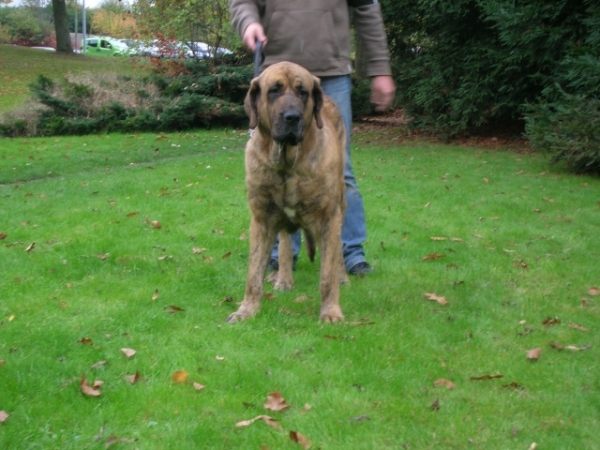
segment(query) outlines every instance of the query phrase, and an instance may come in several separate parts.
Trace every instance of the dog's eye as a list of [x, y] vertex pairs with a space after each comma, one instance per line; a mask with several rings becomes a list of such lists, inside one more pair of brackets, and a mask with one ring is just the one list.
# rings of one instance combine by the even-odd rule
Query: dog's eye
[[273, 101], [274, 100], [281, 94], [281, 90], [280, 86], [274, 86], [269, 89], [267, 93], [269, 98], [269, 100]]
[[302, 101], [305, 102], [308, 100], [309, 96], [309, 94], [307, 90], [301, 87], [298, 91], [299, 96]]

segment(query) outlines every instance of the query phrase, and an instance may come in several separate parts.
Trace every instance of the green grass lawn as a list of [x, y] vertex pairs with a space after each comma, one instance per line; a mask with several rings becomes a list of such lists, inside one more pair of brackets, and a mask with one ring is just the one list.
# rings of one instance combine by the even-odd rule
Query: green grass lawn
[[41, 73], [53, 79], [60, 79], [69, 73], [76, 74], [84, 72], [97, 73], [116, 72], [122, 74], [133, 74], [132, 59], [119, 57], [109, 58], [101, 58], [76, 54], [68, 55], [41, 50], [9, 45], [0, 45], [0, 114], [12, 109], [25, 101], [29, 96], [28, 84], [35, 80]]
[[[224, 323], [243, 296], [247, 268], [249, 215], [245, 197], [243, 161], [244, 131], [231, 130], [163, 135], [118, 135], [2, 140], [0, 156], [0, 407], [0, 449], [302, 449], [288, 435], [293, 430], [311, 440], [313, 449], [532, 449], [599, 449], [597, 429], [600, 418], [600, 300], [594, 287], [600, 287], [598, 232], [600, 225], [600, 179], [552, 171], [540, 155], [413, 142], [402, 144], [370, 134], [357, 135], [352, 156], [367, 210], [369, 237], [365, 250], [376, 272], [343, 287], [340, 300], [347, 322], [337, 325], [319, 324], [318, 267], [302, 254], [295, 273], [296, 291], [268, 295], [255, 319], [232, 325]], [[264, 406], [271, 392], [280, 392], [290, 409], [269, 411]], [[83, 374], [88, 382], [103, 381], [99, 396], [84, 396], [80, 384]], [[280, 421], [281, 431], [260, 420], [245, 428], [235, 424], [266, 414]], [[446, 298], [447, 305], [427, 299], [425, 292]], [[527, 351], [542, 348], [538, 359], [527, 359]], [[184, 383], [174, 381], [175, 372], [188, 374]], [[137, 352], [130, 359], [121, 352], [126, 347]]]

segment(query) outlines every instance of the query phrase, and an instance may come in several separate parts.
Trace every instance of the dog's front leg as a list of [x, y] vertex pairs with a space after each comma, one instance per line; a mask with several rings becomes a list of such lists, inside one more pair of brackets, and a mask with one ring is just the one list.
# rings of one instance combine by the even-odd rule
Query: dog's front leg
[[250, 231], [250, 249], [248, 275], [244, 298], [238, 310], [229, 316], [227, 322], [231, 323], [251, 317], [258, 311], [263, 291], [263, 287], [264, 277], [270, 253], [275, 241], [275, 237], [276, 233], [272, 224], [267, 224], [261, 223], [253, 216], [251, 220]]
[[336, 214], [329, 223], [323, 226], [321, 240], [321, 267], [320, 284], [321, 304], [320, 319], [325, 322], [332, 322], [343, 321], [344, 317], [339, 302], [340, 266], [342, 262], [341, 226], [342, 222], [341, 214]]

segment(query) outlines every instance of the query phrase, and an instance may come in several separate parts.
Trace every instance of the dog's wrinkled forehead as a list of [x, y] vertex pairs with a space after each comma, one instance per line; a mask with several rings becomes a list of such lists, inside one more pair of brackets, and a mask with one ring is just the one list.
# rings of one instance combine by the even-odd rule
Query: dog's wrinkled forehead
[[261, 87], [267, 91], [270, 89], [275, 89], [284, 90], [288, 88], [295, 90], [303, 88], [309, 91], [313, 88], [313, 79], [311, 75], [306, 69], [291, 63], [280, 63], [269, 67], [265, 70], [261, 76]]

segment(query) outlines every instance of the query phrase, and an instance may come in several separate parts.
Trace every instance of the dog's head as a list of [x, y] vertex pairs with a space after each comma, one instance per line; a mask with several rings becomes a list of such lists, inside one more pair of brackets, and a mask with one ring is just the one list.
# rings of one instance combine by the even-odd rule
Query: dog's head
[[286, 62], [282, 62], [269, 67], [258, 77], [253, 79], [245, 100], [245, 109], [250, 119], [250, 129], [258, 126], [261, 130], [270, 134], [274, 140], [280, 144], [296, 145], [302, 141], [306, 131], [312, 124], [313, 117], [318, 128], [322, 128], [321, 110], [323, 103], [323, 94], [319, 79], [297, 64]]

